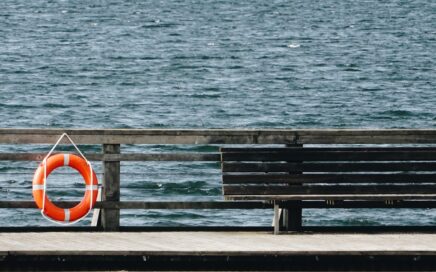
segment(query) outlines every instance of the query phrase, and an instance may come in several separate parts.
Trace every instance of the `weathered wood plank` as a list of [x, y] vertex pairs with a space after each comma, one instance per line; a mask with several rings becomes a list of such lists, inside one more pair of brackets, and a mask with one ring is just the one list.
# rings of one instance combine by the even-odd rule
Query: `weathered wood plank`
[[[104, 201], [96, 203], [95, 208], [104, 209], [104, 208], [109, 209], [261, 209], [272, 208], [272, 205], [264, 202], [256, 201], [190, 201], [186, 202], [174, 201], [122, 201], [118, 202], [114, 201]], [[34, 201], [30, 200], [11, 200], [9, 201], [0, 201], [0, 208], [33, 209], [37, 207]], [[72, 207], [78, 204], [78, 202], [72, 201], [55, 201], [54, 204], [60, 207], [65, 208]]]
[[436, 194], [386, 194], [328, 194], [313, 194], [309, 195], [295, 194], [288, 194], [266, 195], [258, 194], [260, 195], [224, 195], [225, 200], [244, 201], [250, 200], [263, 201], [272, 201], [276, 200], [280, 201], [303, 200], [344, 200], [367, 201], [372, 201], [411, 200], [436, 200]]
[[303, 144], [412, 144], [431, 144], [435, 143], [435, 139], [433, 135], [429, 137], [425, 136], [413, 135], [403, 135], [381, 136], [373, 135], [375, 136], [328, 136], [324, 136], [306, 135], [304, 136], [299, 136], [297, 141], [295, 142]]
[[379, 183], [436, 183], [436, 174], [359, 174], [284, 174], [261, 174], [255, 173], [253, 174], [225, 174], [222, 176], [223, 184], [239, 184], [262, 183], [287, 183], [291, 184], [312, 183], [372, 183], [370, 184]]
[[[220, 154], [216, 153], [194, 153], [142, 153], [109, 154], [88, 153], [84, 154], [86, 158], [92, 161], [109, 161], [107, 162], [115, 161], [113, 162], [120, 161], [216, 161], [216, 162], [220, 161]], [[0, 153], [0, 161], [4, 160], [17, 161], [42, 161], [46, 154], [47, 153]], [[55, 153], [56, 154], [60, 152]]]
[[[103, 163], [104, 173], [102, 195], [102, 201], [109, 201], [118, 202], [120, 199], [120, 162], [115, 161], [106, 161]], [[101, 210], [101, 220], [102, 226], [105, 231], [118, 231], [120, 224], [120, 213], [119, 209], [112, 209], [106, 208]], [[120, 144], [103, 144], [103, 152], [106, 154], [120, 154]]]
[[429, 161], [436, 160], [436, 150], [421, 151], [319, 151], [317, 150], [313, 151], [308, 148], [304, 150], [268, 152], [244, 152], [238, 153], [236, 152], [222, 153], [222, 161], [284, 161], [288, 162], [309, 161]]
[[15, 129], [5, 128], [0, 130], [0, 144], [53, 144], [63, 132], [68, 133], [76, 143], [81, 144], [350, 144], [385, 144], [436, 143], [436, 129], [430, 129], [332, 129], [262, 129], [195, 129], [191, 130], [183, 129]]
[[[0, 161], [42, 161], [48, 153], [0, 153]], [[94, 153], [86, 153], [84, 154], [87, 159], [91, 161], [102, 161], [103, 157], [103, 155], [102, 154]], [[63, 153], [68, 153], [66, 152], [53, 152], [53, 155]]]
[[216, 153], [150, 153], [146, 154], [128, 154], [110, 155], [108, 154], [103, 157], [103, 160], [108, 161], [211, 161], [216, 162], [220, 161], [220, 154]]
[[436, 162], [380, 162], [368, 163], [356, 162], [352, 163], [346, 162], [320, 162], [286, 163], [270, 163], [266, 162], [264, 163], [258, 162], [222, 162], [222, 171], [231, 173], [232, 172], [381, 172], [404, 171], [436, 171]]
[[432, 185], [403, 185], [399, 186], [387, 185], [378, 185], [374, 186], [370, 185], [352, 185], [354, 186], [340, 185], [324, 186], [320, 185], [306, 186], [288, 186], [268, 185], [260, 186], [262, 185], [253, 186], [231, 185], [223, 185], [223, 191], [225, 196], [230, 195], [268, 195], [272, 196], [289, 194], [290, 195], [377, 195], [390, 194], [427, 195], [436, 194], [436, 186]]
[[332, 208], [383, 208], [387, 209], [396, 208], [422, 208], [420, 209], [436, 208], [436, 200], [432, 201], [421, 200], [415, 201], [406, 200], [386, 201], [361, 201], [339, 200], [334, 201], [330, 201], [328, 204], [327, 201], [302, 201], [301, 204], [304, 208], [312, 208], [316, 209], [325, 208], [331, 209]]
[[0, 143], [10, 144], [29, 143], [45, 143], [50, 144], [56, 141], [59, 136], [64, 132], [68, 133], [75, 142], [79, 144], [180, 144], [222, 144], [227, 143], [240, 144], [263, 143], [273, 143], [277, 142], [284, 143], [290, 143], [295, 140], [294, 135], [285, 131], [279, 130], [228, 130], [224, 129], [192, 130], [162, 129], [164, 130], [148, 129], [67, 129], [0, 129]]
[[435, 234], [412, 233], [394, 234], [302, 234], [273, 236], [270, 231], [258, 232], [211, 232], [201, 231], [185, 232], [134, 232], [112, 233], [81, 232], [71, 233], [65, 232], [25, 233], [0, 233], [0, 253], [17, 256], [85, 256], [117, 256], [241, 256], [303, 256], [354, 255], [358, 256], [401, 255], [411, 256], [436, 255]]
[[220, 147], [219, 151], [223, 153], [250, 153], [269, 152], [267, 153], [276, 152], [288, 152], [311, 151], [316, 151], [341, 152], [350, 151], [371, 152], [378, 151], [376, 152], [399, 151], [405, 151], [409, 152], [414, 151], [436, 151], [436, 147], [432, 146], [391, 146], [387, 147], [371, 146], [356, 146], [352, 147], [334, 146], [327, 146], [329, 145], [321, 147], [294, 147], [289, 146], [283, 147]]
[[235, 201], [205, 201], [183, 202], [157, 202], [135, 201], [123, 201], [118, 204], [114, 202], [114, 207], [122, 209], [262, 209], [273, 208], [272, 204], [264, 203], [266, 202], [254, 201], [247, 202], [245, 201], [241, 202]]
[[[188, 202], [161, 202], [133, 201], [123, 201], [119, 202], [96, 202], [95, 208], [142, 209], [222, 209], [269, 209], [273, 208], [273, 205], [260, 201], [240, 201]], [[342, 201], [338, 200], [333, 204], [327, 204], [326, 201], [302, 201], [300, 205], [304, 208], [436, 208], [436, 199], [433, 201], [427, 201], [423, 200], [413, 201], [397, 201], [390, 203], [378, 200], [379, 201]], [[22, 200], [20, 201], [0, 201], [0, 208], [15, 209], [36, 209], [37, 207], [33, 200], [28, 200], [26, 201]], [[69, 201], [55, 201], [54, 204], [60, 207], [65, 208], [71, 207], [77, 205], [79, 202]], [[376, 197], [380, 200], [380, 195]], [[286, 207], [286, 203], [281, 206]], [[325, 197], [330, 198], [330, 196]]]

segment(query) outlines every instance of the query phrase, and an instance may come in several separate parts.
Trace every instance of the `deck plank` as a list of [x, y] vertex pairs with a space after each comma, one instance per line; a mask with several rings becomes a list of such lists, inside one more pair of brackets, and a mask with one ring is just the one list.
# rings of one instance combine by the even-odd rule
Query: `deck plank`
[[125, 232], [93, 233], [79, 232], [74, 233], [62, 232], [32, 233], [0, 233], [0, 255], [110, 255], [127, 255], [194, 256], [242, 256], [265, 255], [401, 255], [436, 255], [436, 234], [420, 233], [350, 234], [292, 234], [274, 235], [270, 232], [216, 232], [208, 231], [194, 232]]

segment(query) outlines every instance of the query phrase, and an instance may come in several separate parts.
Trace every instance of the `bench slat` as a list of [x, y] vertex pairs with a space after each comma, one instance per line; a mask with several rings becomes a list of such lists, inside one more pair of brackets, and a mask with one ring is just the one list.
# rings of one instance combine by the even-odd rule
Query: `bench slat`
[[305, 147], [297, 146], [295, 147], [267, 147], [263, 148], [255, 147], [244, 147], [240, 148], [236, 147], [221, 147], [219, 152], [226, 153], [232, 152], [235, 153], [245, 153], [252, 152], [250, 153], [265, 152], [273, 152], [303, 151], [362, 151], [369, 152], [376, 151], [380, 152], [393, 151], [405, 151], [409, 152], [414, 151], [436, 151], [436, 146], [429, 146], [425, 147], [421, 146], [417, 147], [403, 147], [405, 146], [397, 147], [330, 147]]
[[281, 201], [294, 200], [323, 200], [321, 201], [330, 200], [342, 200], [365, 201], [375, 201], [398, 200], [436, 200], [436, 194], [376, 194], [378, 195], [370, 194], [365, 195], [360, 193], [359, 195], [353, 194], [344, 195], [334, 194], [324, 195], [326, 194], [316, 195], [287, 194], [282, 194], [278, 195], [224, 195], [225, 200], [249, 200], [270, 201], [277, 200]]
[[312, 151], [299, 149], [301, 150], [289, 151], [261, 152], [236, 152], [222, 153], [222, 161], [285, 161], [289, 162], [308, 161], [436, 161], [436, 151], [401, 151]]
[[237, 162], [222, 162], [222, 172], [365, 172], [363, 171], [372, 172], [406, 171], [436, 171], [436, 162], [403, 162], [399, 163], [389, 162], [363, 163], [356, 162], [354, 163], [269, 163], [253, 162], [249, 163]]
[[404, 194], [415, 195], [436, 194], [436, 186], [432, 185], [403, 185], [399, 186], [387, 185], [379, 185], [375, 186], [367, 185], [358, 185], [348, 186], [344, 185], [326, 186], [279, 186], [275, 185], [261, 186], [226, 185], [224, 184], [223, 189], [225, 195], [268, 195], [272, 196], [277, 195], [353, 195], [370, 195], [393, 194]]
[[436, 174], [223, 174], [223, 184], [238, 184], [243, 183], [247, 184], [252, 183], [328, 183], [425, 183], [436, 183]]

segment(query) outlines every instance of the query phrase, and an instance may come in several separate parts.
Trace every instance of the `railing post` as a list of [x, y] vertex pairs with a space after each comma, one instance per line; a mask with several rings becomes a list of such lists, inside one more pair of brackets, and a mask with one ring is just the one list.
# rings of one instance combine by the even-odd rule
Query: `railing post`
[[[103, 167], [104, 171], [103, 175], [103, 179], [102, 200], [105, 201], [118, 202], [120, 199], [120, 161], [107, 161], [103, 160]], [[120, 209], [109, 209], [103, 208], [101, 215], [101, 224], [104, 231], [115, 231], [119, 230], [120, 222]], [[120, 154], [120, 144], [103, 144], [103, 154]]]

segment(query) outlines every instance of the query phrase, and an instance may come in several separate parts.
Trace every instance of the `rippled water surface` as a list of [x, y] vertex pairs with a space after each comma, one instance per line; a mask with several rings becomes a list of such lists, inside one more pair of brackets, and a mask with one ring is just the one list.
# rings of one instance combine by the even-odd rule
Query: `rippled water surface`
[[[436, 128], [435, 64], [436, 42], [436, 2], [431, 0], [399, 1], [123, 1], [18, 1], [6, 0], [0, 3], [0, 127], [173, 128], [262, 128], [345, 127]], [[122, 170], [131, 174], [123, 174], [123, 199], [149, 199], [182, 200], [221, 199], [219, 165], [212, 163], [195, 164], [177, 163], [126, 163]], [[271, 211], [125, 211], [123, 215], [123, 225], [205, 225], [230, 224], [269, 225]], [[386, 224], [416, 222], [429, 225], [436, 220], [436, 215], [429, 211], [343, 211], [337, 212], [313, 211], [306, 216], [306, 224], [378, 224], [382, 218]], [[36, 163], [0, 162], [0, 196], [4, 199], [31, 199], [30, 182]], [[46, 224], [36, 212], [27, 210], [6, 210], [0, 216], [6, 224]], [[81, 181], [73, 174], [64, 173], [52, 178], [54, 186], [81, 186]], [[149, 147], [122, 147], [133, 152], [184, 151], [186, 147]], [[1, 146], [2, 151], [26, 150], [34, 152], [48, 150], [42, 146], [19, 147]], [[66, 193], [64, 188], [53, 188], [51, 193], [59, 197], [79, 197], [81, 191]], [[195, 151], [216, 151], [218, 147], [188, 147]], [[99, 147], [83, 147], [97, 152]]]

